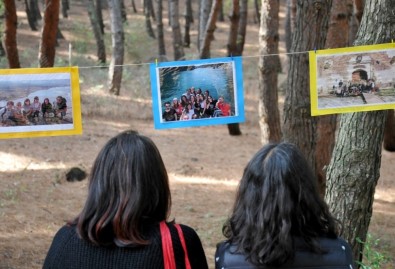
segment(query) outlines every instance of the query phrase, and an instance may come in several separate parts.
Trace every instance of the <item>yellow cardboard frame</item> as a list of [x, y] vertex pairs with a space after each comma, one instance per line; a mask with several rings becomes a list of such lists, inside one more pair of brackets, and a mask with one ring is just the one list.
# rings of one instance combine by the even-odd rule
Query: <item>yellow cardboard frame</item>
[[395, 108], [395, 43], [389, 43], [387, 44], [373, 45], [350, 47], [344, 48], [309, 51], [310, 75], [310, 90], [311, 112], [311, 116], [352, 112], [382, 110]]
[[62, 95], [67, 101], [67, 113], [64, 120], [55, 122], [50, 124], [41, 122], [32, 123], [21, 126], [8, 126], [0, 124], [0, 139], [23, 138], [82, 134], [81, 108], [80, 99], [79, 76], [78, 67], [58, 67], [54, 68], [37, 68], [15, 69], [6, 69], [0, 70], [0, 106], [4, 107], [5, 103], [9, 100], [15, 101], [22, 101], [28, 97], [33, 103], [33, 96], [38, 96], [41, 103], [47, 97], [51, 103], [55, 101], [57, 96]]

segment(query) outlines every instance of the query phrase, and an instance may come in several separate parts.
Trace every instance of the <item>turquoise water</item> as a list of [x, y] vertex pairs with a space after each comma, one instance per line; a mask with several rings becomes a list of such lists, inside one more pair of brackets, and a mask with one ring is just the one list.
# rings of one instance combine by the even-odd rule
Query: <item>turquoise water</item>
[[225, 64], [220, 67], [213, 66], [198, 68], [191, 70], [187, 70], [183, 71], [178, 68], [172, 68], [175, 70], [167, 70], [167, 72], [161, 72], [160, 79], [161, 102], [162, 106], [167, 101], [171, 102], [174, 97], [180, 99], [187, 89], [193, 87], [196, 89], [200, 88], [203, 94], [205, 90], [209, 90], [211, 96], [215, 99], [222, 95], [225, 99], [225, 101], [231, 104], [232, 111], [234, 111], [234, 91], [233, 70], [231, 64]]

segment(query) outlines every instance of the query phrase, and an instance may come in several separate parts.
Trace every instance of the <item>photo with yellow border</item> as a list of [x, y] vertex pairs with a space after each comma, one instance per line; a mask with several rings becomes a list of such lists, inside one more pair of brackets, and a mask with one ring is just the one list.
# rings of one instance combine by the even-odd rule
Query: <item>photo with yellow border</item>
[[55, 68], [37, 68], [15, 69], [4, 69], [0, 70], [0, 139], [71, 135], [82, 134], [79, 79], [78, 67], [57, 67]]
[[387, 43], [389, 44], [372, 45], [343, 48], [312, 51], [309, 52], [310, 71], [310, 90], [311, 112], [313, 116], [321, 115], [365, 111], [382, 110], [395, 108], [395, 43]]

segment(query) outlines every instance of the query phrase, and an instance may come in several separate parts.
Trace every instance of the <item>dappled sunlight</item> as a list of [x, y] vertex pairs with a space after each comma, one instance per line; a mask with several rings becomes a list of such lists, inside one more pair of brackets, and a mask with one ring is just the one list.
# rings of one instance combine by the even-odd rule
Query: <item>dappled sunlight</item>
[[0, 172], [12, 172], [24, 170], [38, 170], [59, 169], [66, 168], [67, 164], [63, 162], [49, 162], [36, 159], [32, 159], [31, 157], [26, 157], [22, 155], [11, 154], [11, 153], [0, 152]]
[[238, 185], [239, 181], [233, 180], [220, 180], [213, 178], [201, 177], [193, 176], [195, 177], [189, 176], [183, 176], [172, 173], [169, 173], [170, 179], [173, 183], [177, 184], [178, 183], [198, 184], [215, 185], [222, 185], [234, 187]]

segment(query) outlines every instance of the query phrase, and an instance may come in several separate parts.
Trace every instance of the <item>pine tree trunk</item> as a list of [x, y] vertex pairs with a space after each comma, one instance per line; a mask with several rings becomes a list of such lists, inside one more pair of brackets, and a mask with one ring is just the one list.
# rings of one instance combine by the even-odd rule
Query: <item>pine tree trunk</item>
[[90, 21], [92, 27], [96, 42], [97, 48], [97, 55], [99, 63], [103, 63], [102, 64], [106, 63], [106, 52], [105, 47], [104, 38], [101, 31], [100, 25], [93, 0], [85, 0], [85, 4], [87, 8]]
[[189, 48], [190, 46], [191, 39], [190, 38], [190, 26], [193, 22], [193, 15], [192, 4], [191, 0], [186, 0], [185, 7], [185, 12], [184, 21], [185, 19], [184, 36], [183, 43], [184, 47]]
[[248, 0], [240, 0], [240, 17], [238, 25], [238, 31], [236, 43], [237, 49], [237, 55], [242, 55], [244, 48], [246, 33], [248, 14]]
[[40, 67], [53, 67], [55, 58], [55, 49], [57, 42], [57, 36], [59, 19], [59, 15], [60, 1], [58, 0], [45, 0], [45, 10], [43, 24], [41, 41], [40, 45], [39, 60]]
[[183, 59], [185, 55], [184, 52], [182, 38], [180, 25], [179, 20], [179, 0], [171, 0], [169, 1], [170, 7], [171, 25], [173, 37], [173, 42], [174, 58], [175, 60], [179, 60]]
[[201, 51], [201, 47], [203, 46], [203, 40], [206, 34], [206, 30], [207, 24], [209, 18], [212, 5], [212, 0], [200, 0], [199, 3], [200, 3], [199, 12], [199, 18], [198, 33], [198, 37], [197, 46], [199, 51]]
[[33, 12], [34, 7], [31, 7], [31, 2], [33, 1], [25, 0], [25, 10], [29, 26], [32, 31], [36, 31], [38, 30], [37, 25], [37, 19], [35, 15], [35, 12]]
[[102, 0], [95, 0], [95, 2], [96, 12], [100, 28], [102, 35], [104, 35], [104, 25], [102, 13]]
[[16, 35], [17, 29], [17, 19], [16, 8], [14, 0], [4, 0], [4, 6], [5, 10], [4, 12], [5, 18], [4, 41], [5, 49], [9, 66], [11, 68], [20, 68], [19, 55], [18, 56], [17, 41]]
[[119, 95], [121, 86], [123, 70], [124, 50], [124, 33], [122, 20], [121, 5], [120, 1], [116, 0], [108, 0], [110, 11], [111, 24], [112, 42], [112, 57], [109, 70], [109, 92], [115, 95]]
[[205, 34], [203, 38], [199, 55], [200, 60], [201, 59], [206, 59], [210, 58], [210, 48], [211, 42], [214, 38], [214, 30], [215, 32], [217, 18], [219, 13], [222, 2], [222, 0], [214, 0], [209, 17], [207, 22]]
[[164, 39], [163, 24], [163, 8], [162, 4], [163, 4], [162, 0], [156, 0], [157, 4], [157, 22], [156, 20], [157, 25], [158, 45], [158, 52], [160, 57], [166, 55], [166, 48]]
[[[283, 132], [284, 140], [296, 144], [307, 158], [313, 170], [315, 170], [316, 123], [316, 118], [312, 117], [310, 109], [309, 61], [307, 53], [296, 53], [290, 55], [289, 68], [285, 95], [284, 112], [284, 125]], [[326, 35], [328, 26], [330, 10], [332, 2], [331, 0], [315, 1], [309, 1], [297, 0], [297, 6], [298, 6], [296, 18], [295, 32], [292, 35], [292, 43], [291, 52], [300, 52], [323, 48], [325, 44]]]
[[279, 36], [278, 32], [279, 26], [279, 0], [262, 0], [261, 17], [259, 36], [259, 53], [261, 56], [259, 59], [259, 103], [258, 107], [259, 117], [259, 123], [261, 131], [261, 141], [263, 145], [269, 142], [279, 142], [282, 136], [281, 132], [280, 115], [278, 105], [278, 88], [277, 90], [279, 63], [278, 48]]
[[[337, 123], [337, 114], [334, 115], [325, 115], [317, 118], [317, 141], [315, 159], [316, 157], [316, 172], [319, 184], [320, 195], [325, 196], [326, 178], [325, 170], [330, 161], [335, 142], [335, 138]], [[346, 0], [344, 1], [334, 1], [331, 10], [331, 14], [325, 48], [337, 48], [349, 46], [349, 25], [353, 15], [353, 4], [352, 0]]]
[[[343, 224], [344, 230], [343, 237], [352, 245], [355, 261], [361, 261], [361, 252], [364, 246], [357, 242], [357, 238], [365, 242], [372, 214], [372, 207], [376, 185], [379, 178], [383, 137], [387, 111], [349, 113], [341, 115], [340, 126], [332, 158], [327, 173], [327, 182], [326, 199], [332, 212]], [[367, 0], [359, 31], [354, 45], [362, 45], [388, 43], [395, 34], [395, 17], [392, 13], [395, 8], [395, 1]]]
[[[151, 13], [150, 6], [149, 2], [152, 0], [144, 0], [144, 7], [145, 23], [147, 34], [151, 37], [156, 39], [154, 31], [152, 27], [151, 20]], [[152, 5], [151, 6], [152, 8]]]

